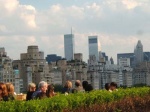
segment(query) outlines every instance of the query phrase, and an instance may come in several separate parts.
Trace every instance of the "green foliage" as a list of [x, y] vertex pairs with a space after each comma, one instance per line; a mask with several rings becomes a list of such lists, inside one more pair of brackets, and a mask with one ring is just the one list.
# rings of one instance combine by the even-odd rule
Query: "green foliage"
[[[122, 99], [126, 97], [134, 97], [138, 96], [142, 97], [146, 95], [150, 94], [150, 88], [148, 87], [144, 87], [140, 88], [134, 88], [120, 89], [117, 91], [111, 92], [104, 90], [96, 90], [89, 93], [80, 93], [70, 94], [66, 96], [63, 94], [59, 94], [56, 96], [51, 98], [47, 98], [42, 100], [21, 101], [17, 101], [3, 102], [0, 103], [0, 112], [60, 112], [66, 109], [70, 110], [75, 109], [79, 107], [85, 106], [89, 106], [95, 104], [103, 104], [105, 103], [117, 101]], [[118, 112], [119, 112], [119, 110], [115, 110]]]

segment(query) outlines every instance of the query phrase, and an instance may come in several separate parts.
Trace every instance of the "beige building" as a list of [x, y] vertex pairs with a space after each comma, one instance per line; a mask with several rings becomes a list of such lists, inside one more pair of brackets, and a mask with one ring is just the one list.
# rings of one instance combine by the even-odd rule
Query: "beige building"
[[75, 53], [74, 56], [74, 60], [82, 61], [83, 60], [83, 56], [82, 53]]
[[16, 93], [20, 93], [20, 91], [22, 88], [22, 80], [20, 78], [19, 74], [19, 70], [14, 68], [13, 69], [12, 63], [12, 59], [11, 59], [8, 57], [6, 51], [5, 53], [5, 48], [0, 48], [0, 82], [4, 82], [5, 83], [9, 82], [13, 84], [14, 86], [15, 91]]
[[27, 53], [22, 53], [20, 56], [20, 60], [14, 60], [13, 63], [13, 67], [15, 67], [19, 69], [20, 73], [20, 77], [23, 81], [23, 91], [26, 91], [27, 89], [28, 83], [33, 82], [36, 84], [37, 84], [41, 81], [46, 81], [48, 83], [53, 83], [53, 77], [51, 73], [50, 74], [50, 70], [49, 66], [44, 58], [44, 52], [40, 51], [39, 52], [38, 46], [28, 46]]
[[123, 80], [122, 83], [123, 81], [123, 86], [130, 87], [134, 86], [133, 85], [133, 84], [132, 80], [133, 82], [132, 77], [132, 71], [127, 71], [123, 70], [122, 73]]
[[15, 76], [13, 72], [12, 61], [7, 55], [6, 51], [5, 53], [5, 48], [0, 48], [0, 82], [12, 82], [10, 83], [15, 84]]
[[144, 84], [148, 85], [149, 87], [150, 85], [150, 62], [144, 62], [140, 64], [139, 63], [139, 67], [138, 65], [135, 69], [134, 67], [133, 74], [133, 85]]

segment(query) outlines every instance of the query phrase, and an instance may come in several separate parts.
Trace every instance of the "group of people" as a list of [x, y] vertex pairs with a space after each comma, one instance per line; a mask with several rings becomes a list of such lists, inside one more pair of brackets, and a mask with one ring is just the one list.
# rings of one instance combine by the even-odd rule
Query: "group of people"
[[114, 91], [118, 91], [117, 88], [117, 83], [113, 82], [109, 83], [107, 83], [105, 84], [105, 88], [106, 90], [111, 92]]
[[57, 94], [54, 92], [54, 88], [53, 85], [46, 84], [48, 83], [44, 81], [42, 81], [38, 84], [38, 88], [36, 91], [36, 85], [33, 83], [29, 83], [28, 87], [28, 91], [26, 97], [26, 99], [27, 101], [33, 99], [41, 99], [55, 96]]
[[81, 83], [80, 80], [76, 80], [75, 83], [75, 88], [72, 88], [72, 82], [70, 81], [66, 81], [66, 83], [62, 91], [62, 93], [68, 94], [71, 93], [84, 92], [88, 92], [93, 90], [93, 88], [91, 84], [87, 84], [89, 83], [87, 81], [83, 81], [81, 85]]
[[[33, 83], [29, 83], [28, 87], [28, 91], [26, 97], [26, 99], [27, 101], [33, 99], [40, 99], [52, 97], [56, 95], [56, 93], [54, 91], [54, 86], [52, 85], [48, 85], [47, 82], [43, 81], [42, 81], [38, 84], [38, 88], [36, 91], [36, 85]], [[80, 80], [76, 80], [75, 83], [75, 88], [72, 88], [72, 82], [70, 81], [66, 81], [66, 82], [62, 90], [62, 94], [66, 94], [65, 95], [72, 93], [82, 92], [89, 91], [93, 90], [93, 88], [90, 83], [89, 85], [87, 81], [83, 81], [81, 85], [81, 83]]]
[[13, 84], [9, 83], [4, 83], [0, 82], [0, 101], [10, 101], [15, 99], [14, 94], [15, 96], [14, 88]]
[[[37, 91], [36, 89], [36, 85], [33, 83], [29, 83], [26, 98], [27, 101], [33, 99], [38, 99], [49, 98], [54, 96], [57, 94], [54, 91], [54, 86], [50, 84], [46, 84], [48, 83], [44, 81], [41, 81], [38, 85]], [[74, 89], [71, 81], [66, 81], [66, 82], [62, 90], [62, 94], [63, 94], [67, 95], [71, 93], [84, 92], [89, 92], [93, 90], [93, 88], [91, 84], [90, 83], [89, 85], [87, 81], [83, 81], [81, 84], [80, 80], [76, 80], [75, 82], [75, 86]], [[0, 100], [3, 101], [8, 101], [13, 100], [15, 99], [15, 95], [14, 88], [13, 84], [9, 83], [1, 83], [0, 81]], [[117, 91], [117, 84], [114, 82], [110, 82], [112, 83], [107, 83], [105, 84], [105, 88], [106, 90], [111, 92], [113, 91]]]

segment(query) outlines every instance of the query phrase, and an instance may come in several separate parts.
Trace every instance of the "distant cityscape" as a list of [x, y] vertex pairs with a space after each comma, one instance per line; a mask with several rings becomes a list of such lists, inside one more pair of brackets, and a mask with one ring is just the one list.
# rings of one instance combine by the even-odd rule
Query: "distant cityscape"
[[14, 84], [16, 93], [21, 93], [27, 91], [28, 84], [31, 82], [37, 84], [41, 81], [45, 81], [50, 84], [59, 85], [64, 85], [67, 80], [72, 81], [74, 87], [75, 80], [88, 81], [92, 85], [94, 89], [103, 89], [105, 84], [105, 83], [116, 82], [118, 86], [125, 87], [129, 87], [141, 85], [146, 85], [150, 86], [150, 52], [144, 52], [142, 43], [139, 39], [136, 46], [133, 49], [134, 53], [117, 53], [117, 64], [114, 64], [113, 58], [106, 55], [105, 51], [98, 51], [98, 36], [94, 35], [88, 37], [88, 42], [89, 56], [87, 63], [83, 61], [83, 53], [75, 53], [74, 34], [70, 34], [64, 34], [64, 51], [65, 57], [59, 56], [56, 54], [47, 54], [46, 58], [43, 51], [39, 51], [38, 45], [27, 46], [27, 53], [20, 53], [20, 60], [12, 60], [10, 57], [12, 56], [7, 56], [7, 52], [6, 52], [4, 47], [0, 48], [0, 82], [10, 82]]

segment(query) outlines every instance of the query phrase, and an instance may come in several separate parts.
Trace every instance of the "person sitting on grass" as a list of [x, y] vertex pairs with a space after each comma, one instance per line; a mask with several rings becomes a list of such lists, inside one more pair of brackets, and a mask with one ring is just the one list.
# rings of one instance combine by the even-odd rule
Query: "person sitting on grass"
[[118, 91], [117, 87], [117, 83], [113, 82], [111, 82], [110, 85], [110, 89], [113, 91]]

